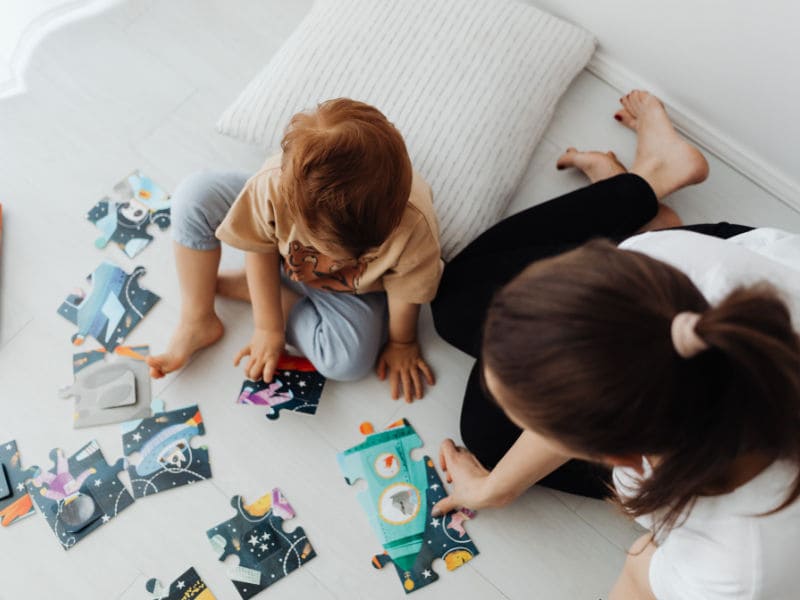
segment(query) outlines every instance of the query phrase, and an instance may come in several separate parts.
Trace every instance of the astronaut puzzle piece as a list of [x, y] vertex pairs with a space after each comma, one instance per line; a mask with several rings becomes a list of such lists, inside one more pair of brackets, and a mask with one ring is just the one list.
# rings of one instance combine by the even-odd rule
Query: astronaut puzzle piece
[[112, 351], [121, 344], [129, 333], [150, 310], [159, 299], [157, 295], [139, 286], [138, 279], [146, 273], [144, 267], [138, 266], [130, 275], [112, 263], [102, 262], [87, 279], [92, 288], [87, 296], [82, 289], [69, 294], [59, 308], [58, 313], [78, 326], [78, 332], [71, 337], [73, 344], [81, 345], [88, 336], [93, 336], [107, 351]]
[[16, 521], [34, 513], [31, 497], [28, 493], [25, 483], [27, 477], [25, 472], [21, 467], [21, 459], [15, 442], [13, 440], [0, 445], [0, 526], [7, 527]]
[[241, 404], [267, 406], [266, 418], [273, 420], [278, 419], [281, 410], [311, 414], [316, 412], [326, 379], [317, 371], [309, 360], [303, 357], [283, 355], [278, 362], [274, 378], [270, 382], [246, 380], [243, 384], [237, 403]]
[[337, 458], [347, 483], [352, 485], [359, 479], [365, 479], [368, 488], [357, 496], [385, 550], [384, 554], [373, 557], [373, 566], [378, 569], [393, 561], [407, 594], [438, 580], [438, 576], [432, 569], [432, 561], [438, 558], [443, 559], [448, 570], [455, 570], [479, 553], [462, 524], [475, 514], [466, 509], [451, 512], [440, 518], [431, 517], [432, 507], [447, 494], [432, 460], [426, 456], [420, 461], [411, 460], [411, 451], [422, 446], [421, 440], [408, 422], [404, 418], [392, 424], [383, 431], [375, 433], [371, 424], [363, 423], [360, 431], [367, 436], [365, 441], [339, 454]]
[[110, 195], [103, 198], [87, 213], [87, 219], [98, 227], [102, 234], [94, 241], [97, 248], [105, 248], [109, 242], [116, 243], [131, 259], [140, 252], [155, 238], [146, 231], [149, 225], [154, 224], [162, 231], [166, 230], [171, 224], [170, 196], [149, 178], [137, 170], [114, 186]]
[[162, 401], [153, 401], [154, 416], [122, 424], [122, 444], [134, 497], [138, 498], [211, 478], [211, 471], [207, 446], [193, 448], [190, 443], [193, 437], [205, 434], [202, 416], [197, 405], [190, 406], [166, 412]]
[[245, 505], [241, 496], [232, 497], [231, 504], [237, 512], [236, 516], [207, 531], [207, 535], [214, 550], [221, 561], [232, 555], [238, 556], [239, 564], [228, 569], [228, 575], [242, 598], [247, 599], [262, 591], [315, 557], [316, 553], [307, 538], [302, 527], [298, 527], [290, 533], [285, 533], [282, 526], [284, 521], [295, 517], [295, 512], [277, 487], [251, 505]]
[[146, 346], [129, 347], [125, 346], [117, 346], [112, 355], [102, 348], [73, 355], [73, 371], [75, 379], [74, 384], [59, 391], [59, 395], [64, 398], [75, 397], [75, 409], [73, 415], [73, 426], [77, 428], [114, 423], [144, 418], [150, 415], [151, 391], [149, 368], [145, 362], [150, 349]]
[[123, 458], [111, 465], [106, 462], [98, 444], [93, 439], [68, 459], [60, 448], [52, 449], [50, 456], [55, 468], [44, 472], [37, 466], [29, 468], [26, 473], [29, 478], [26, 483], [29, 492], [64, 549], [69, 549], [99, 527], [105, 524], [134, 502], [133, 498], [117, 477], [118, 473], [123, 469]]
[[146, 584], [146, 589], [150, 594], [150, 600], [216, 600], [214, 595], [192, 566], [169, 585], [169, 588], [165, 590], [162, 584], [155, 578], [149, 580]]

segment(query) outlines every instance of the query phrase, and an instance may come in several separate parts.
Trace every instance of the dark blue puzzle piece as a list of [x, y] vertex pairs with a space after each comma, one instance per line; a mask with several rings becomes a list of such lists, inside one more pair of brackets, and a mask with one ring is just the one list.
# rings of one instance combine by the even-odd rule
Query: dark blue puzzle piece
[[31, 498], [25, 485], [26, 473], [21, 467], [21, 459], [15, 442], [13, 440], [0, 445], [0, 525], [6, 527], [16, 521], [34, 513]]
[[306, 358], [284, 355], [280, 360], [276, 368], [276, 373], [270, 382], [247, 380], [243, 383], [237, 403], [242, 404], [265, 406], [268, 410], [266, 417], [271, 420], [277, 420], [281, 410], [311, 414], [316, 412], [326, 379], [313, 366]]
[[282, 526], [284, 521], [295, 517], [295, 512], [277, 487], [251, 505], [245, 505], [240, 495], [232, 498], [231, 504], [237, 512], [236, 516], [207, 531], [207, 537], [221, 562], [231, 555], [239, 557], [239, 564], [229, 569], [228, 574], [241, 597], [246, 600], [262, 591], [315, 557], [316, 553], [307, 538], [303, 529], [299, 527], [290, 533], [284, 533]]
[[88, 336], [92, 336], [109, 351], [113, 351], [148, 312], [159, 299], [157, 295], [139, 286], [138, 279], [146, 273], [144, 267], [136, 267], [133, 273], [129, 275], [122, 269], [109, 262], [102, 262], [87, 279], [91, 286], [88, 296], [81, 290], [69, 295], [59, 308], [58, 313], [78, 326], [78, 332], [72, 336], [72, 342], [76, 345], [81, 345]]
[[[196, 405], [167, 412], [163, 411], [163, 402], [159, 402], [153, 416], [141, 420], [131, 421], [122, 425], [123, 452], [128, 460], [127, 467], [135, 499], [210, 478], [211, 473], [207, 447], [194, 448], [189, 444], [194, 436], [204, 435], [205, 431], [201, 413]], [[130, 457], [138, 452], [135, 462]]]
[[56, 448], [49, 454], [55, 466], [51, 471], [43, 471], [38, 467], [32, 467], [27, 471], [29, 478], [26, 482], [29, 492], [56, 535], [63, 548], [68, 549], [132, 504], [134, 500], [116, 476], [123, 468], [122, 458], [111, 466], [106, 462], [96, 440], [87, 444], [68, 459], [60, 448]]
[[193, 567], [191, 567], [170, 584], [169, 589], [165, 590], [158, 580], [154, 578], [149, 580], [146, 584], [146, 589], [151, 595], [151, 600], [215, 600], [214, 595]]

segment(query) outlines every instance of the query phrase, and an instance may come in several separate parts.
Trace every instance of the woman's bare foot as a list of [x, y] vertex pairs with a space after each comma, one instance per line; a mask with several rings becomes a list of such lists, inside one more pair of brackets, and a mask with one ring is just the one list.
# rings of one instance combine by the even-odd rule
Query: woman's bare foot
[[571, 146], [557, 161], [556, 165], [557, 169], [562, 170], [568, 168], [576, 168], [583, 172], [590, 180], [593, 183], [627, 172], [626, 168], [619, 161], [614, 153], [610, 151], [605, 153], [596, 151], [582, 152]]
[[243, 301], [250, 302], [251, 300], [245, 271], [242, 269], [234, 271], [225, 271], [218, 274], [216, 282], [216, 294], [220, 296]]
[[674, 128], [662, 103], [650, 93], [639, 90], [635, 90], [620, 100], [625, 110], [617, 113], [623, 123], [637, 132], [637, 147], [635, 160], [630, 172], [640, 175], [650, 184], [659, 200], [669, 194], [683, 187], [703, 182], [708, 176], [709, 169], [707, 161], [701, 152], [682, 138]]
[[148, 357], [147, 362], [150, 368], [151, 376], [156, 379], [162, 378], [167, 374], [183, 367], [194, 352], [211, 345], [221, 338], [224, 332], [224, 327], [217, 314], [212, 314], [199, 319], [182, 319], [172, 337], [166, 351], [160, 355]]

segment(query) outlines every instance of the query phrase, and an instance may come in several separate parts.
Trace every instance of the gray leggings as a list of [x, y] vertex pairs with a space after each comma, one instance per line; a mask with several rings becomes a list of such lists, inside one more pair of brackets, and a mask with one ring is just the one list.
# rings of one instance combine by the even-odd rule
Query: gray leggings
[[[287, 278], [282, 270], [282, 284], [302, 296], [290, 312], [286, 326], [286, 341], [304, 354], [324, 376], [330, 379], [344, 381], [360, 379], [370, 372], [387, 335], [387, 305], [385, 292], [356, 295], [324, 291]], [[172, 234], [175, 241], [183, 246], [198, 250], [213, 250], [221, 245], [214, 233], [245, 184], [250, 175], [240, 172], [203, 171], [192, 174], [179, 184], [172, 195]]]

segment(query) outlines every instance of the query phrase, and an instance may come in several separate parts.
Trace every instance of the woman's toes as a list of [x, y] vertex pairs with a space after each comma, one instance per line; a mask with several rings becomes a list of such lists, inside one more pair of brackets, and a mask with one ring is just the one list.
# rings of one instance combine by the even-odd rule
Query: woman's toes
[[637, 124], [637, 120], [629, 110], [623, 108], [618, 111], [614, 114], [614, 118], [624, 126], [632, 130], [636, 130]]

